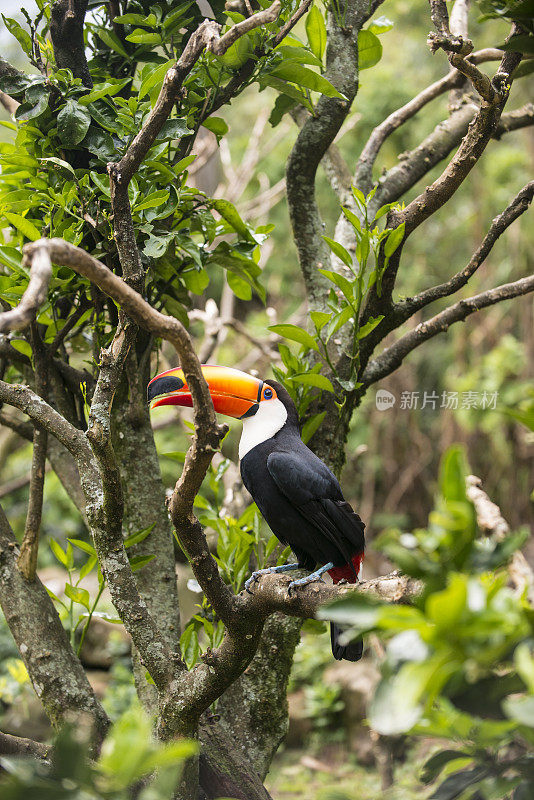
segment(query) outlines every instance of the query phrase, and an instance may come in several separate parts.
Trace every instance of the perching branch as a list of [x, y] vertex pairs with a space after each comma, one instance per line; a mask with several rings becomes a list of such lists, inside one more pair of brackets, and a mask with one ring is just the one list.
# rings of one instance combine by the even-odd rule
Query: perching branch
[[484, 308], [502, 301], [526, 294], [534, 291], [534, 274], [517, 281], [499, 286], [481, 293], [470, 298], [461, 300], [428, 320], [421, 323], [403, 336], [394, 344], [387, 348], [376, 358], [369, 362], [364, 371], [361, 379], [364, 385], [368, 386], [390, 374], [399, 367], [406, 356], [421, 344], [439, 333], [446, 331], [451, 324], [465, 319], [470, 315]]
[[370, 594], [387, 602], [395, 603], [407, 601], [421, 592], [421, 583], [396, 571], [391, 574], [355, 584], [328, 584], [322, 580], [308, 584], [289, 596], [286, 589], [292, 579], [286, 576], [268, 575], [263, 576], [254, 585], [254, 594], [244, 596], [244, 592], [238, 597], [244, 608], [250, 607], [268, 613], [276, 611], [306, 619], [315, 617], [320, 607], [333, 601], [354, 593]]

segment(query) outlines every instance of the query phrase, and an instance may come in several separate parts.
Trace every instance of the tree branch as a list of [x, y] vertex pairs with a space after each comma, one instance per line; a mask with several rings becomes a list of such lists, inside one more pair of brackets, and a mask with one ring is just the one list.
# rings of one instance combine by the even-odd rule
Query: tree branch
[[51, 746], [26, 738], [19, 737], [0, 732], [0, 755], [7, 755], [34, 757], [41, 759], [46, 759], [49, 755], [51, 751]]
[[432, 337], [447, 330], [449, 326], [455, 322], [464, 320], [471, 314], [496, 303], [534, 291], [534, 274], [512, 283], [505, 284], [460, 301], [426, 321], [421, 323], [403, 336], [395, 343], [381, 353], [377, 358], [370, 361], [364, 371], [361, 379], [364, 385], [368, 386], [390, 374], [399, 367], [406, 356], [413, 350]]
[[[477, 518], [478, 527], [487, 535], [493, 536], [500, 541], [504, 540], [510, 533], [510, 528], [507, 522], [503, 517], [499, 508], [482, 489], [482, 481], [474, 475], [469, 475], [466, 480], [467, 488], [466, 492], [468, 497], [474, 505]], [[516, 551], [513, 555], [508, 568], [511, 579], [518, 594], [522, 595], [526, 589], [529, 602], [534, 603], [534, 573], [521, 551]]]
[[51, 11], [50, 31], [57, 68], [67, 68], [71, 70], [75, 78], [81, 78], [83, 85], [91, 89], [93, 85], [85, 55], [84, 34], [84, 23], [88, 4], [88, 0], [57, 0], [52, 4]]
[[[108, 718], [95, 696], [79, 660], [74, 653], [52, 602], [40, 580], [27, 581], [17, 567], [18, 547], [13, 532], [0, 505], [0, 601], [5, 617], [25, 664], [37, 695], [43, 703], [47, 714], [54, 725], [59, 725], [70, 716], [87, 712], [93, 721], [96, 741], [101, 741], [109, 724]], [[0, 396], [2, 396], [2, 388], [9, 385], [1, 383]], [[36, 403], [42, 402], [37, 396], [33, 395]], [[7, 387], [14, 393], [18, 393], [11, 387]], [[39, 412], [42, 417], [46, 409]], [[4, 393], [3, 399], [9, 402]]]
[[[39, 538], [39, 531], [41, 523], [46, 460], [48, 440], [47, 431], [39, 426], [35, 426], [33, 436], [33, 448], [30, 481], [30, 490], [24, 535], [17, 565], [27, 581], [33, 581], [36, 573]], [[35, 388], [40, 397], [46, 400], [48, 396], [47, 362], [43, 344], [38, 332], [35, 322], [31, 324], [30, 335], [35, 364]]]
[[205, 50], [221, 55], [238, 39], [251, 30], [274, 21], [280, 12], [280, 0], [275, 0], [270, 7], [236, 24], [224, 36], [219, 37], [220, 25], [212, 20], [206, 19], [190, 37], [184, 50], [174, 66], [168, 70], [157, 100], [141, 129], [119, 162], [108, 164], [113, 215], [113, 232], [125, 280], [138, 291], [143, 293], [144, 273], [135, 237], [128, 194], [128, 185], [154, 142], [164, 123], [169, 116], [182, 91], [183, 82]]
[[220, 576], [215, 562], [209, 551], [205, 537], [192, 511], [193, 502], [212, 457], [218, 449], [220, 439], [226, 434], [227, 426], [217, 424], [211, 397], [188, 333], [180, 322], [153, 309], [140, 295], [100, 262], [82, 250], [59, 239], [42, 240], [26, 245], [24, 250], [26, 258], [31, 262], [38, 251], [44, 249], [55, 263], [70, 267], [93, 282], [103, 291], [119, 303], [126, 314], [139, 325], [157, 336], [161, 336], [171, 342], [177, 351], [193, 399], [196, 434], [187, 453], [183, 471], [171, 498], [170, 505], [171, 515], [186, 552], [190, 556], [196, 577], [221, 619], [231, 624], [232, 593]]
[[19, 303], [15, 308], [0, 314], [0, 333], [11, 330], [18, 330], [26, 327], [35, 317], [36, 311], [46, 300], [48, 288], [52, 275], [50, 260], [44, 254], [38, 254], [35, 260], [35, 264], [30, 276], [28, 286]]
[[[309, 301], [312, 308], [324, 309], [327, 294], [327, 280], [318, 274], [317, 267], [328, 263], [328, 249], [322, 238], [323, 229], [315, 194], [315, 180], [318, 166], [344, 122], [358, 89], [358, 54], [357, 43], [358, 31], [367, 17], [360, 3], [355, 0], [346, 0], [342, 8], [338, 8], [337, 15], [329, 10], [327, 22], [326, 78], [348, 99], [330, 98], [321, 96], [312, 115], [307, 118], [299, 133], [288, 160], [286, 169], [287, 195], [292, 228]], [[339, 14], [343, 15], [344, 25], [340, 28], [337, 18]]]
[[[464, 269], [457, 273], [446, 282], [427, 289], [412, 298], [408, 298], [395, 304], [392, 314], [395, 319], [396, 328], [420, 309], [440, 298], [448, 296], [462, 288], [485, 261], [497, 240], [512, 223], [528, 209], [534, 196], [534, 181], [531, 181], [517, 194], [503, 212], [494, 219], [488, 232]], [[394, 328], [388, 325], [391, 331]]]

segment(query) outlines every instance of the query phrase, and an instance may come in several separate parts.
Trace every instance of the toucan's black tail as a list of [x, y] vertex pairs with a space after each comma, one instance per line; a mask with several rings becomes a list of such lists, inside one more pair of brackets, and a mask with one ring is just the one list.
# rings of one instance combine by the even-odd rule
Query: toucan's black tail
[[342, 660], [342, 659], [354, 662], [358, 661], [362, 658], [363, 650], [363, 641], [360, 639], [343, 646], [339, 642], [339, 637], [343, 632], [343, 628], [331, 621], [330, 627], [332, 651], [335, 659]]

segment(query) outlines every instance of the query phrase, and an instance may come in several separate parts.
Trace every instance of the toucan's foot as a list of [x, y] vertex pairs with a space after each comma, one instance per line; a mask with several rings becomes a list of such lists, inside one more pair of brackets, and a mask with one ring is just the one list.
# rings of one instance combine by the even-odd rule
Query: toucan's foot
[[321, 576], [327, 571], [333, 568], [334, 565], [333, 562], [329, 562], [314, 572], [307, 576], [303, 578], [292, 581], [288, 586], [287, 590], [289, 595], [291, 595], [292, 591], [298, 587], [307, 585], [317, 580], [321, 580]]
[[248, 593], [253, 594], [250, 590], [250, 586], [257, 581], [258, 581], [261, 576], [267, 574], [282, 573], [300, 568], [298, 563], [291, 563], [293, 564], [288, 564], [277, 566], [261, 569], [253, 572], [249, 579], [245, 583], [244, 588]]

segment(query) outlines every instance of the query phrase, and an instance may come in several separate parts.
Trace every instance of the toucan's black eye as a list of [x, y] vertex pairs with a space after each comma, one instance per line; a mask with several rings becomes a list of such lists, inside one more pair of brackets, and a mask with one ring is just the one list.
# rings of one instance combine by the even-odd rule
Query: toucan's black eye
[[264, 399], [271, 399], [273, 396], [273, 390], [268, 387], [264, 389]]

